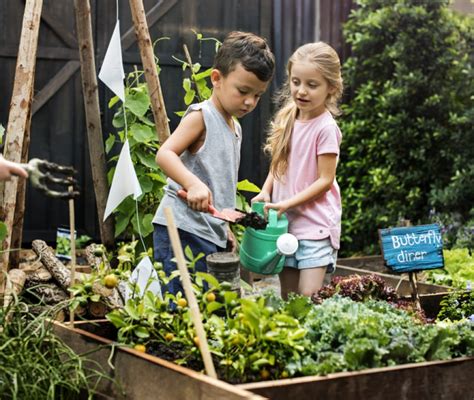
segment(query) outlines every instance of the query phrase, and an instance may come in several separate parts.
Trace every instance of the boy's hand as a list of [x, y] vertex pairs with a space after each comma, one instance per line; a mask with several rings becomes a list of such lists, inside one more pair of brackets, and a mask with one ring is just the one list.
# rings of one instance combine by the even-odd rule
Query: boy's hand
[[187, 188], [187, 203], [189, 207], [196, 211], [207, 212], [209, 208], [209, 205], [213, 204], [212, 194], [208, 187], [204, 183], [200, 182], [192, 185]]
[[231, 253], [232, 252], [236, 252], [238, 249], [238, 242], [234, 234], [228, 225], [227, 232], [228, 236], [227, 238], [228, 246], [226, 247], [230, 248]]
[[263, 202], [267, 203], [271, 201], [271, 198], [269, 193], [265, 191], [261, 191], [259, 194], [251, 199], [251, 203], [258, 202]]
[[278, 214], [277, 212], [278, 217], [279, 217], [290, 208], [291, 208], [290, 203], [287, 201], [281, 201], [283, 202], [273, 203], [266, 203], [264, 206], [264, 211], [266, 216], [267, 214], [269, 209], [272, 209], [277, 210]]

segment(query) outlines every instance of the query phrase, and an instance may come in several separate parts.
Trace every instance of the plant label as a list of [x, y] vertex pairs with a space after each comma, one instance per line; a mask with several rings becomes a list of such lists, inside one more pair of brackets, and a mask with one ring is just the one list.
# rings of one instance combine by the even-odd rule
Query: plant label
[[379, 230], [380, 241], [384, 260], [386, 265], [395, 272], [403, 273], [444, 267], [444, 262], [442, 248], [442, 238], [439, 225], [434, 224], [408, 227], [400, 227], [384, 229]]

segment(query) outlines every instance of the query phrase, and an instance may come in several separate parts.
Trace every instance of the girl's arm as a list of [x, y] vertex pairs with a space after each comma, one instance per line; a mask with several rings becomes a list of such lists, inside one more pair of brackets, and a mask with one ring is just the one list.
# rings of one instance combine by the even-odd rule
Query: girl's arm
[[201, 112], [192, 112], [182, 119], [179, 125], [173, 133], [159, 149], [156, 156], [156, 161], [166, 175], [181, 185], [187, 192], [187, 201], [189, 206], [196, 211], [207, 211], [210, 203], [212, 203], [212, 195], [208, 187], [195, 175], [186, 168], [179, 157], [185, 150], [196, 145], [202, 138], [205, 133], [205, 127], [203, 117]]
[[337, 164], [337, 154], [323, 154], [318, 156], [318, 169], [319, 175], [316, 181], [306, 188], [289, 199], [276, 203], [269, 203], [265, 205], [265, 209], [273, 209], [278, 210], [278, 217], [287, 210], [301, 205], [309, 201], [316, 200], [327, 192], [331, 187], [335, 179]]
[[271, 172], [270, 171], [265, 181], [261, 191], [258, 195], [251, 199], [251, 202], [266, 202], [266, 203], [271, 201], [271, 197], [273, 186], [273, 180], [274, 182], [273, 176]]

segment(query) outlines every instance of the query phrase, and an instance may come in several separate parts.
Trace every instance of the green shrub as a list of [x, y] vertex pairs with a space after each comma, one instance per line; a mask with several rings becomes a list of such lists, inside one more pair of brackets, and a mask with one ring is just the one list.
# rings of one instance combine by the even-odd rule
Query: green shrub
[[415, 224], [425, 221], [432, 206], [443, 213], [455, 210], [467, 218], [474, 202], [472, 159], [474, 155], [473, 106], [473, 77], [471, 63], [474, 33], [472, 19], [463, 19], [448, 8], [447, 2], [434, 1], [422, 2], [411, 0], [359, 0], [344, 28], [346, 40], [352, 47], [352, 55], [344, 65], [345, 81], [350, 99], [343, 106], [344, 115], [340, 122], [344, 136], [338, 173], [343, 199], [343, 250], [350, 253], [355, 252], [371, 253], [378, 251], [377, 229], [395, 225], [401, 217], [409, 219]]

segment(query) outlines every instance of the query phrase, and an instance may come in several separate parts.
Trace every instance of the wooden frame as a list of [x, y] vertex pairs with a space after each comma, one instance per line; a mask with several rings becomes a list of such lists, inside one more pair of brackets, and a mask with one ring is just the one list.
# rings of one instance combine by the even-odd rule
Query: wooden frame
[[[231, 385], [161, 359], [126, 348], [115, 347], [111, 356], [111, 346], [113, 342], [86, 331], [94, 324], [87, 322], [77, 322], [74, 328], [55, 322], [55, 331], [75, 352], [82, 353], [97, 349], [87, 356], [103, 366], [106, 373], [120, 381], [127, 392], [127, 399], [155, 399], [158, 393], [165, 399], [224, 399], [228, 400], [241, 399], [276, 399], [280, 400], [307, 399], [319, 399], [344, 400], [353, 399], [376, 400], [412, 400], [453, 399], [468, 400], [472, 398], [472, 380], [474, 376], [474, 357], [466, 357], [444, 361], [435, 361], [401, 365], [390, 367], [369, 369], [360, 371], [335, 373], [324, 376], [312, 376], [235, 385]], [[124, 399], [108, 381], [98, 389], [117, 399]], [[109, 358], [115, 367], [113, 371], [108, 363]]]
[[[186, 368], [150, 355], [144, 354], [132, 349], [118, 346], [113, 346], [114, 342], [89, 332], [80, 327], [90, 328], [95, 324], [90, 322], [75, 322], [74, 328], [58, 322], [54, 322], [55, 333], [78, 354], [87, 353], [87, 358], [97, 363], [103, 367], [105, 373], [119, 382], [125, 391], [126, 395], [110, 381], [101, 382], [98, 388], [100, 393], [114, 399], [139, 400], [153, 400], [157, 398], [172, 400], [192, 399], [197, 400], [214, 400], [218, 399], [233, 400], [265, 400], [261, 396]], [[112, 363], [114, 369], [110, 368]]]

